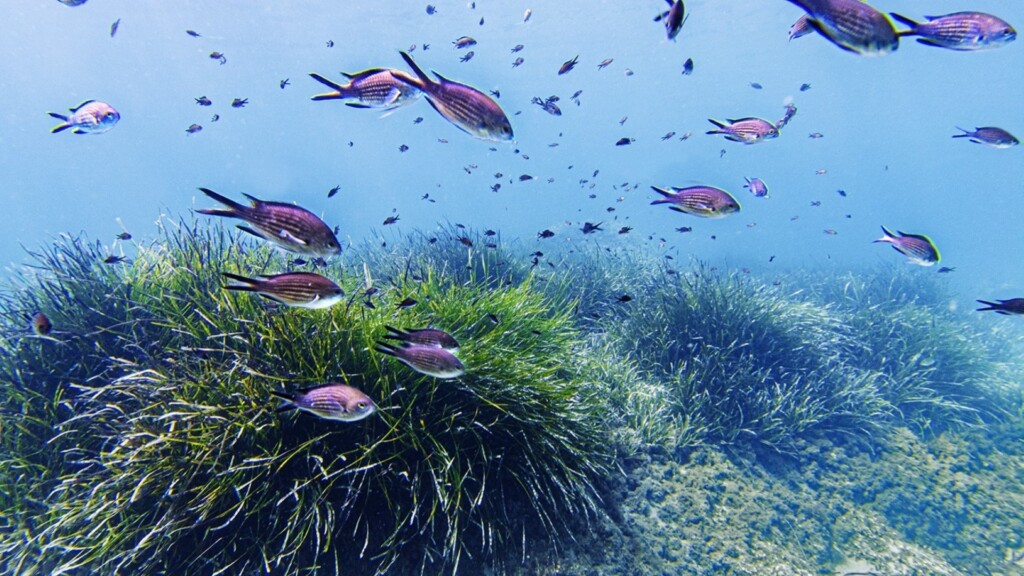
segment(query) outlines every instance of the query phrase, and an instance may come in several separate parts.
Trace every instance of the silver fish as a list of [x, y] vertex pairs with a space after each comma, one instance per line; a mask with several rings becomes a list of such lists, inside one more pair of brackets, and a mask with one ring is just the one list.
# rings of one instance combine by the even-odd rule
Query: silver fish
[[462, 363], [449, 351], [441, 347], [412, 344], [405, 344], [399, 347], [384, 343], [378, 343], [375, 347], [376, 351], [392, 356], [419, 373], [443, 379], [449, 379], [458, 377], [465, 373], [465, 369]]
[[883, 55], [897, 50], [899, 39], [892, 23], [886, 15], [861, 0], [788, 0], [804, 10], [809, 17], [808, 24], [823, 36], [842, 49], [862, 55], [869, 56]]
[[421, 91], [413, 85], [415, 81], [411, 76], [401, 70], [374, 68], [351, 74], [342, 73], [350, 81], [343, 85], [334, 82], [316, 73], [309, 74], [313, 79], [333, 89], [333, 91], [312, 96], [311, 100], [317, 101], [335, 99], [354, 99], [356, 102], [346, 102], [347, 106], [358, 108], [381, 108], [391, 111], [414, 102], [420, 97]]
[[696, 186], [684, 188], [672, 187], [672, 191], [653, 186], [652, 189], [664, 197], [653, 201], [650, 205], [665, 204], [671, 204], [670, 209], [680, 212], [711, 219], [723, 218], [740, 210], [739, 202], [729, 193], [721, 189], [708, 186]]
[[908, 234], [898, 231], [895, 235], [882, 225], [883, 237], [873, 241], [877, 243], [890, 243], [894, 249], [908, 257], [909, 262], [915, 264], [923, 266], [931, 266], [940, 261], [940, 254], [931, 239], [926, 236], [917, 234]]
[[918, 36], [917, 41], [922, 44], [961, 51], [971, 51], [991, 49], [1003, 46], [1016, 39], [1016, 31], [1010, 24], [995, 16], [979, 12], [959, 12], [941, 16], [926, 16], [926, 22], [919, 22], [895, 13], [889, 13], [892, 18], [911, 29], [898, 32], [899, 36]]
[[100, 134], [108, 131], [120, 120], [120, 113], [107, 103], [92, 100], [88, 100], [75, 107], [70, 109], [71, 115], [65, 115], [49, 112], [49, 116], [62, 120], [62, 123], [51, 129], [51, 133], [57, 133], [70, 128], [76, 134]]
[[289, 252], [319, 256], [329, 256], [341, 252], [341, 247], [333, 231], [319, 218], [311, 212], [296, 205], [277, 202], [265, 202], [246, 194], [252, 203], [251, 207], [240, 204], [206, 188], [199, 188], [203, 193], [226, 206], [226, 208], [200, 209], [196, 211], [201, 214], [242, 219], [253, 227], [238, 225], [239, 229], [264, 239]]
[[222, 273], [222, 275], [238, 283], [224, 286], [226, 290], [255, 292], [261, 296], [288, 306], [311, 309], [326, 309], [340, 302], [344, 296], [344, 291], [335, 283], [322, 275], [306, 272], [294, 272], [274, 275], [266, 275], [254, 279], [230, 273]]
[[1019, 144], [1019, 140], [1011, 134], [1005, 130], [997, 127], [979, 127], [972, 131], [957, 127], [963, 134], [952, 135], [953, 138], [969, 138], [971, 142], [982, 144], [999, 149], [1009, 148]]
[[513, 131], [508, 118], [499, 105], [484, 93], [467, 85], [448, 80], [434, 71], [437, 81], [430, 78], [413, 60], [404, 50], [400, 55], [414, 71], [416, 78], [409, 83], [422, 91], [433, 108], [443, 117], [460, 129], [475, 137], [490, 141], [507, 141], [513, 139]]
[[327, 384], [322, 386], [306, 389], [296, 392], [270, 391], [272, 395], [283, 400], [277, 412], [297, 409], [311, 413], [325, 419], [352, 422], [364, 419], [375, 412], [377, 407], [368, 396], [356, 388], [342, 384]]
[[776, 138], [779, 134], [778, 128], [770, 122], [759, 118], [748, 117], [739, 119], [729, 119], [724, 123], [714, 119], [708, 120], [718, 128], [706, 132], [706, 134], [723, 134], [727, 140], [749, 144], [757, 143], [769, 139]]

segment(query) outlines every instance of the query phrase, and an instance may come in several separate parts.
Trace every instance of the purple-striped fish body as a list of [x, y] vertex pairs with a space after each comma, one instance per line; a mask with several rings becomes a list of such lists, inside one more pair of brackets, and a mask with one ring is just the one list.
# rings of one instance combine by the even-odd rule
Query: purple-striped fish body
[[458, 377], [465, 373], [465, 369], [462, 363], [449, 351], [441, 347], [415, 344], [404, 344], [398, 347], [382, 342], [375, 347], [376, 351], [392, 356], [419, 373], [442, 379], [449, 379]]
[[88, 100], [69, 110], [69, 116], [50, 112], [51, 117], [62, 120], [62, 123], [51, 129], [51, 133], [57, 133], [71, 128], [74, 134], [99, 134], [109, 131], [120, 119], [120, 113], [107, 103], [93, 100]]
[[196, 211], [201, 214], [242, 219], [251, 226], [238, 225], [239, 229], [268, 241], [285, 251], [316, 256], [330, 256], [341, 252], [341, 247], [333, 231], [317, 216], [304, 208], [291, 204], [276, 202], [265, 202], [247, 194], [245, 196], [251, 200], [253, 206], [245, 206], [206, 188], [199, 188], [203, 193], [226, 206], [225, 208], [201, 209]]
[[259, 278], [250, 278], [230, 273], [221, 273], [226, 277], [236, 282], [225, 286], [226, 290], [255, 292], [261, 296], [287, 306], [311, 309], [326, 309], [340, 302], [344, 297], [344, 292], [336, 283], [321, 275], [308, 272], [291, 272], [274, 275], [266, 275]]
[[454, 337], [442, 330], [430, 328], [412, 329], [407, 329], [403, 330], [388, 326], [384, 327], [389, 331], [385, 338], [399, 341], [410, 344], [442, 348], [456, 354], [459, 348], [459, 344]]
[[883, 237], [873, 241], [879, 243], [890, 243], [895, 250], [908, 257], [908, 262], [923, 266], [931, 266], [940, 261], [940, 255], [937, 248], [930, 238], [924, 235], [914, 234], [908, 234], [898, 231], [894, 234], [882, 225]]
[[349, 81], [344, 85], [336, 83], [316, 73], [311, 73], [310, 77], [331, 88], [332, 92], [314, 95], [311, 99], [315, 101], [335, 99], [354, 99], [354, 102], [346, 102], [347, 106], [358, 108], [380, 108], [390, 111], [415, 102], [422, 92], [414, 85], [415, 79], [403, 71], [383, 68], [375, 68], [352, 74], [342, 73]]
[[669, 7], [669, 9], [658, 15], [654, 20], [656, 22], [663, 21], [666, 29], [666, 33], [669, 40], [674, 41], [689, 15], [685, 13], [685, 5], [683, 0], [665, 0]]
[[809, 25], [823, 36], [842, 49], [865, 56], [874, 56], [887, 54], [898, 49], [899, 38], [892, 23], [886, 15], [861, 0], [788, 0], [807, 12]]
[[508, 117], [497, 103], [484, 93], [467, 85], [448, 80], [435, 72], [436, 81], [430, 78], [404, 50], [400, 55], [413, 70], [416, 77], [410, 80], [410, 84], [423, 92], [431, 106], [443, 117], [460, 129], [477, 138], [490, 141], [508, 141], [513, 139], [513, 131]]
[[724, 123], [713, 118], [708, 121], [715, 125], [716, 129], [705, 132], [710, 135], [723, 134], [727, 140], [749, 144], [753, 144], [778, 137], [779, 129], [772, 123], [760, 118], [749, 117], [738, 119], [728, 119]]
[[672, 187], [672, 191], [653, 186], [652, 189], [663, 196], [651, 202], [652, 205], [663, 204], [670, 204], [670, 209], [688, 214], [710, 219], [719, 219], [740, 211], [740, 206], [737, 200], [725, 190], [709, 186], [696, 186], [684, 188]]
[[971, 131], [957, 127], [963, 134], [952, 135], [953, 138], [969, 138], [971, 142], [981, 144], [999, 149], [1009, 148], [1019, 144], [1019, 140], [1007, 131], [1001, 128], [995, 127], [978, 127]]
[[1016, 37], [1016, 31], [1010, 24], [995, 16], [979, 12], [959, 12], [941, 16], [925, 16], [927, 22], [918, 22], [895, 13], [889, 13], [892, 18], [911, 29], [898, 32], [899, 36], [918, 36], [917, 41], [922, 44], [961, 51], [973, 51], [997, 48], [1012, 42]]
[[279, 398], [283, 401], [278, 411], [297, 409], [310, 413], [325, 419], [352, 422], [364, 419], [376, 411], [376, 405], [368, 396], [356, 388], [342, 384], [327, 384], [325, 385], [293, 392], [270, 391], [272, 395]]

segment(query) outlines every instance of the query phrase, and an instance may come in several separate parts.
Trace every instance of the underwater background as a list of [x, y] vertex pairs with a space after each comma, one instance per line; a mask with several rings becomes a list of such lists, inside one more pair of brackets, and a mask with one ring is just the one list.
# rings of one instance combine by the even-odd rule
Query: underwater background
[[[655, 19], [666, 2], [325, 2], [90, 1], [78, 6], [41, 0], [7, 6], [0, 67], [3, 264], [0, 418], [0, 572], [13, 574], [1024, 574], [1024, 423], [1022, 419], [1022, 318], [975, 311], [978, 302], [1024, 297], [1021, 148], [996, 149], [951, 136], [986, 125], [1024, 133], [1021, 42], [982, 52], [955, 52], [902, 39], [896, 53], [868, 58], [842, 51], [816, 33], [790, 41], [787, 30], [804, 12], [789, 1], [692, 0], [675, 41]], [[512, 142], [486, 142], [462, 133], [421, 99], [388, 115], [309, 98], [326, 90], [309, 72], [332, 79], [373, 67], [408, 69], [398, 51], [407, 51], [421, 67], [493, 95], [516, 131]], [[324, 263], [304, 262], [197, 210], [216, 206], [200, 186], [241, 202], [244, 194], [303, 206], [337, 229], [343, 252]], [[223, 272], [251, 275], [314, 271], [336, 280], [347, 298], [328, 310], [293, 309], [224, 288]], [[466, 375], [448, 380], [424, 375], [374, 350], [388, 329], [429, 326], [454, 334]], [[375, 400], [378, 412], [355, 423], [279, 411], [272, 393], [331, 383], [350, 383]], [[743, 208], [724, 219], [705, 219], [651, 205], [657, 188], [703, 184], [728, 190]], [[976, 9], [1024, 26], [1024, 7], [1014, 2], [876, 1], [875, 7], [912, 18]], [[708, 118], [781, 118], [790, 104], [798, 110], [775, 139], [749, 146], [709, 134]], [[51, 133], [58, 114], [93, 98], [113, 105], [121, 120], [104, 134]], [[881, 227], [930, 237], [942, 256], [936, 266], [917, 266], [880, 243]], [[744, 190], [745, 177], [767, 182], [766, 199]], [[558, 95], [559, 117], [530, 101]], [[478, 42], [465, 50], [452, 46], [463, 35]], [[53, 328], [32, 327], [41, 311]]]

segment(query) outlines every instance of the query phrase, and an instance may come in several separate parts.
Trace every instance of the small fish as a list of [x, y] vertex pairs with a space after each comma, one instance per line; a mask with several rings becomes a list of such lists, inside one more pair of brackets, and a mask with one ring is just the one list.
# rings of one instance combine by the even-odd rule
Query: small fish
[[603, 222], [595, 223], [585, 222], [583, 226], [580, 230], [585, 234], [590, 234], [598, 231], [604, 230], [600, 227]]
[[986, 307], [976, 309], [979, 311], [994, 311], [998, 314], [1005, 315], [1024, 315], [1024, 298], [1015, 298], [1006, 300], [999, 300], [996, 302], [992, 302], [981, 300], [976, 300]]
[[475, 54], [473, 51], [468, 51], [464, 56], [460, 58], [460, 62], [467, 62], [473, 58]]
[[812, 139], [819, 139], [825, 136], [821, 133], [819, 132], [809, 133], [809, 138]]
[[103, 263], [108, 264], [112, 264], [123, 263], [127, 257], [121, 256], [112, 255], [107, 257], [103, 261]]
[[931, 239], [924, 235], [912, 234], [907, 234], [898, 231], [896, 235], [883, 226], [882, 228], [884, 236], [873, 242], [891, 244], [894, 249], [908, 257], [910, 263], [926, 266], [931, 266], [940, 261], [940, 254]]
[[466, 236], [462, 236], [458, 237], [459, 242], [465, 246], [472, 248], [474, 244], [472, 240]]
[[710, 135], [717, 134], [723, 134], [727, 140], [749, 144], [753, 144], [778, 137], [779, 131], [777, 127], [769, 122], [759, 118], [748, 117], [737, 119], [729, 119], [724, 123], [714, 119], [708, 120], [718, 128], [705, 132]]
[[[619, 227], [618, 234], [626, 234], [633, 230], [633, 228], [628, 226]], [[609, 208], [609, 212], [610, 211], [614, 210], [614, 208]]]
[[769, 194], [767, 185], [759, 178], [745, 178], [746, 182], [743, 188], [747, 188], [755, 197], [763, 198], [768, 197]]
[[388, 217], [384, 220], [382, 225], [392, 225], [399, 221], [400, 219], [398, 215], [394, 215]]
[[684, 226], [685, 227], [679, 227], [675, 229], [678, 232], [683, 233], [687, 233], [692, 232], [692, 227], [688, 227]]
[[803, 83], [799, 88], [800, 91], [803, 92], [807, 91], [811, 89], [811, 84], [807, 83]]
[[613, 62], [613, 58], [607, 58], [598, 64], [597, 67], [599, 70], [603, 69], [609, 65]]
[[626, 137], [622, 137], [614, 144], [617, 146], [623, 146], [632, 144], [635, 140], [632, 138]]
[[222, 53], [216, 51], [209, 53], [209, 57], [214, 60], [218, 60], [221, 65], [226, 64], [226, 56]]
[[522, 57], [518, 57], [513, 61], [512, 66], [513, 68], [517, 67], [523, 64], [524, 63], [524, 59]]
[[117, 20], [112, 23], [110, 30], [110, 37], [113, 38], [116, 34], [118, 30], [121, 19], [119, 17]]
[[217, 115], [216, 112], [211, 118], [211, 122], [215, 122], [219, 121], [220, 117], [218, 113]]
[[538, 233], [538, 238], [541, 239], [547, 239], [552, 237], [556, 234], [554, 232], [548, 229], [546, 229]]
[[460, 129], [477, 138], [490, 141], [507, 141], [513, 139], [513, 131], [508, 118], [499, 105], [484, 93], [467, 85], [449, 80], [434, 72], [437, 81], [430, 78], [412, 59], [406, 52], [400, 52], [401, 56], [414, 71], [416, 78], [409, 80], [410, 84], [423, 91], [432, 107], [443, 117]]
[[525, 23], [529, 21], [532, 15], [532, 9], [528, 8], [527, 8], [524, 13], [523, 18], [523, 22]]
[[533, 176], [528, 174], [523, 174], [518, 177], [520, 182], [523, 182], [528, 181], [533, 179]]
[[225, 285], [225, 290], [254, 292], [263, 297], [287, 306], [310, 309], [326, 309], [342, 301], [345, 293], [338, 285], [326, 277], [311, 272], [293, 272], [274, 275], [262, 275], [258, 278], [250, 278], [225, 272], [222, 275], [238, 283]]
[[895, 13], [889, 13], [892, 18], [911, 29], [898, 32], [899, 36], [918, 36], [917, 41], [922, 44], [960, 51], [974, 51], [998, 48], [1016, 40], [1016, 31], [1012, 26], [998, 17], [979, 12], [959, 12], [941, 16], [926, 16], [927, 22], [918, 22]]
[[471, 37], [467, 36], [462, 36], [452, 43], [456, 49], [464, 49], [476, 45], [477, 41]]
[[329, 190], [327, 197], [330, 198], [337, 194], [340, 190], [340, 185], [338, 185]]
[[740, 204], [732, 195], [721, 189], [708, 186], [695, 186], [684, 188], [672, 187], [672, 191], [653, 186], [652, 189], [664, 197], [651, 201], [651, 205], [662, 204], [671, 204], [670, 209], [681, 212], [705, 218], [716, 219], [725, 217], [740, 210]]
[[280, 89], [285, 89], [286, 86], [290, 85], [290, 80], [288, 78], [281, 80], [279, 83]]
[[670, 139], [674, 137], [675, 133], [674, 131], [670, 131], [663, 136], [661, 138], [662, 142]]
[[538, 97], [534, 97], [531, 102], [541, 107], [545, 111], [552, 115], [557, 116], [563, 115], [560, 109], [553, 100], [543, 100]]
[[198, 105], [203, 106], [208, 106], [212, 105], [212, 101], [207, 97], [205, 96], [201, 96], [203, 97], [195, 98], [195, 101]]
[[88, 100], [71, 109], [69, 116], [50, 112], [48, 115], [63, 122], [51, 129], [51, 133], [57, 133], [70, 128], [74, 134], [101, 134], [110, 130], [120, 119], [120, 113], [107, 103], [93, 100]]
[[516, 53], [524, 49], [524, 45], [522, 44], [518, 44], [512, 48], [511, 51], [512, 53]]
[[939, 273], [950, 273], [955, 271], [956, 269], [955, 267], [951, 267], [943, 266], [944, 267], [940, 267], [937, 271]]
[[37, 335], [44, 336], [48, 335], [51, 333], [53, 326], [49, 318], [42, 312], [38, 312], [32, 316], [31, 323], [33, 332]]
[[237, 225], [243, 231], [266, 240], [288, 252], [321, 256], [328, 256], [340, 253], [341, 247], [335, 235], [327, 225], [313, 213], [296, 205], [278, 202], [265, 202], [246, 194], [253, 205], [245, 206], [206, 188], [199, 188], [203, 193], [226, 206], [226, 208], [200, 209], [196, 211], [201, 214], [241, 219], [252, 226]]
[[124, 241], [130, 240], [132, 239], [132, 235], [127, 232], [123, 232], [116, 235], [116, 239]]
[[624, 70], [624, 75], [628, 77], [634, 75], [634, 73], [631, 69], [627, 68], [625, 69]]
[[654, 20], [655, 22], [664, 21], [667, 36], [670, 41], [675, 39], [688, 17], [685, 13], [685, 8], [683, 0], [665, 0], [670, 9], [658, 15]]
[[396, 309], [408, 309], [418, 304], [418, 301], [410, 297], [406, 297], [400, 302], [396, 305]]
[[692, 74], [694, 67], [694, 63], [692, 58], [688, 58], [684, 63], [682, 71], [682, 75], [688, 75]]
[[187, 34], [192, 37], [197, 38], [201, 37], [201, 35], [197, 32], [193, 30], [186, 30], [186, 34]]
[[631, 296], [627, 294], [623, 294], [616, 299], [618, 303], [627, 303], [633, 300]]
[[433, 15], [437, 13], [437, 10], [435, 6], [431, 5], [427, 5], [426, 8], [426, 13], [429, 15]]
[[399, 151], [403, 153], [409, 150], [409, 146], [408, 146], [405, 144], [401, 144], [399, 147]]
[[760, 83], [756, 82], [753, 82], [749, 83], [750, 87], [757, 90], [761, 90], [763, 87]]
[[1007, 131], [997, 127], [984, 127], [976, 128], [973, 132], [962, 128], [956, 127], [964, 133], [951, 136], [954, 138], [969, 138], [971, 142], [982, 144], [999, 149], [1009, 148], [1019, 144], [1019, 140]]
[[827, 235], [831, 235], [833, 236], [838, 234], [838, 232], [834, 229], [825, 229], [823, 232]]
[[326, 47], [329, 48], [333, 48], [335, 44], [333, 40], [329, 40], [327, 41], [326, 42]]
[[249, 103], [247, 98], [244, 99], [236, 98], [230, 103], [233, 108], [242, 108]]
[[67, 6], [74, 7], [79, 6], [84, 4], [88, 0], [57, 0]]
[[363, 419], [374, 413], [377, 407], [369, 397], [354, 387], [342, 384], [328, 384], [293, 392], [270, 391], [270, 394], [282, 400], [281, 406], [277, 408], [278, 412], [294, 409], [305, 411], [325, 419], [353, 422]]
[[575, 67], [578, 62], [578, 55], [572, 59], [567, 61], [562, 64], [558, 71], [558, 75], [563, 75], [571, 71]]
[[789, 29], [789, 40], [791, 41], [811, 33], [815, 31], [814, 27], [811, 25], [809, 16], [805, 14], [798, 19]]
[[311, 100], [318, 101], [336, 99], [354, 99], [354, 102], [346, 102], [347, 106], [358, 108], [381, 108], [390, 111], [412, 103], [420, 96], [421, 92], [415, 85], [415, 79], [403, 71], [391, 69], [375, 68], [350, 74], [342, 73], [348, 81], [344, 86], [315, 73], [309, 74], [313, 79], [333, 89], [333, 91], [312, 96]]
[[187, 128], [186, 131], [189, 135], [202, 131], [203, 127], [201, 125], [197, 124], [194, 123]]
[[456, 353], [459, 349], [459, 343], [449, 334], [445, 331], [431, 328], [417, 329], [408, 329], [402, 330], [388, 326], [385, 326], [389, 333], [383, 338], [397, 340], [407, 344], [440, 348]]
[[800, 7], [807, 13], [809, 26], [841, 49], [865, 56], [874, 56], [887, 54], [898, 49], [899, 38], [889, 18], [884, 14], [861, 0], [790, 0], [790, 2]]
[[465, 366], [447, 349], [435, 346], [411, 344], [404, 344], [397, 347], [387, 343], [379, 342], [374, 349], [381, 353], [394, 357], [414, 370], [422, 374], [443, 379], [457, 378], [465, 373]]
[[841, 189], [837, 190], [837, 192], [841, 197], [845, 197], [847, 196], [847, 192], [844, 190]]

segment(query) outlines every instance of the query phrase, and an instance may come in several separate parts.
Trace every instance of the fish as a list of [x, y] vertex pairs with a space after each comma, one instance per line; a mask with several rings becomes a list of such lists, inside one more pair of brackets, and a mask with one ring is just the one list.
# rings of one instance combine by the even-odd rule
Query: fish
[[971, 142], [982, 144], [999, 149], [1009, 148], [1019, 144], [1019, 140], [1011, 134], [1005, 130], [997, 127], [976, 127], [974, 132], [957, 127], [963, 134], [952, 135], [953, 138], [969, 138]]
[[243, 98], [234, 98], [230, 105], [234, 108], [241, 108], [248, 104], [248, 98], [241, 99]]
[[334, 233], [323, 221], [310, 211], [296, 205], [278, 202], [265, 202], [246, 194], [253, 206], [245, 206], [206, 188], [199, 188], [203, 193], [226, 206], [226, 208], [200, 209], [196, 211], [201, 214], [242, 219], [251, 226], [240, 225], [236, 227], [248, 233], [262, 238], [282, 249], [289, 252], [319, 256], [330, 256], [341, 252], [341, 247]]
[[651, 205], [662, 204], [671, 204], [670, 209], [697, 216], [712, 219], [722, 218], [741, 210], [739, 202], [730, 194], [726, 191], [715, 187], [701, 185], [684, 188], [672, 187], [672, 191], [654, 186], [650, 187], [664, 197], [651, 201]]
[[287, 306], [310, 309], [326, 309], [342, 301], [345, 292], [335, 283], [322, 275], [306, 272], [293, 272], [274, 275], [262, 275], [258, 278], [249, 278], [235, 274], [223, 272], [222, 275], [238, 283], [225, 285], [225, 290], [254, 292], [265, 298]]
[[195, 98], [195, 102], [199, 105], [204, 107], [212, 105], [212, 101], [206, 96], [201, 96], [203, 97]]
[[918, 36], [917, 43], [960, 51], [974, 51], [998, 48], [1012, 42], [1016, 37], [1016, 31], [1010, 24], [995, 16], [979, 12], [958, 12], [941, 16], [925, 16], [927, 22], [918, 22], [896, 13], [889, 13], [893, 19], [909, 27], [909, 30], [898, 31], [899, 36]]
[[511, 53], [516, 53], [524, 49], [524, 45], [522, 44], [517, 44], [511, 49]]
[[571, 71], [575, 67], [578, 62], [578, 55], [573, 58], [573, 59], [565, 61], [561, 66], [558, 71], [558, 75], [563, 75]]
[[465, 367], [453, 353], [441, 347], [403, 343], [400, 347], [383, 342], [378, 342], [374, 349], [378, 352], [394, 357], [414, 370], [420, 373], [437, 378], [446, 379], [457, 378], [465, 373]]
[[468, 51], [464, 56], [460, 58], [460, 62], [467, 62], [472, 59], [475, 55], [475, 51]]
[[82, 5], [88, 1], [86, 0], [57, 0], [67, 6], [74, 7]]
[[58, 133], [70, 128], [74, 134], [102, 134], [114, 127], [120, 119], [120, 113], [107, 103], [94, 100], [87, 100], [75, 107], [69, 109], [70, 115], [65, 115], [49, 112], [49, 116], [61, 120], [60, 124], [51, 129], [51, 133]]
[[746, 182], [743, 188], [747, 188], [755, 197], [763, 198], [768, 197], [769, 194], [767, 185], [759, 178], [745, 178]]
[[811, 84], [807, 83], [804, 83], [800, 85], [799, 89], [802, 93], [811, 89]]
[[994, 311], [998, 314], [1005, 315], [1024, 315], [1024, 298], [1014, 298], [1006, 300], [1000, 300], [993, 302], [982, 300], [976, 300], [986, 307], [976, 309], [976, 311]]
[[616, 141], [615, 145], [618, 146], [624, 146], [632, 144], [634, 141], [634, 139], [629, 137], [623, 137]]
[[203, 127], [201, 125], [197, 124], [194, 123], [187, 128], [186, 131], [189, 135], [202, 131]]
[[763, 89], [763, 85], [757, 82], [752, 82], [748, 85], [752, 88], [756, 90], [760, 90]]
[[456, 339], [448, 333], [442, 330], [430, 328], [410, 329], [399, 329], [385, 325], [385, 329], [389, 332], [383, 338], [397, 340], [409, 344], [441, 348], [453, 353], [458, 352], [460, 346]]
[[894, 234], [882, 225], [883, 237], [873, 241], [877, 243], [890, 243], [894, 249], [908, 257], [909, 262], [915, 264], [923, 266], [931, 266], [939, 262], [941, 258], [937, 248], [930, 238], [924, 235], [914, 234], [908, 234], [898, 231]]
[[710, 135], [723, 134], [727, 140], [749, 144], [754, 144], [769, 139], [773, 139], [779, 136], [779, 129], [771, 123], [759, 118], [748, 117], [737, 119], [729, 119], [724, 123], [714, 119], [708, 119], [716, 128], [705, 133]]
[[47, 315], [42, 312], [38, 312], [32, 316], [31, 321], [32, 330], [36, 335], [45, 336], [51, 333], [53, 326]]
[[290, 85], [290, 79], [287, 78], [282, 80], [279, 83], [280, 89], [285, 89], [286, 86]]
[[814, 32], [814, 28], [810, 25], [810, 17], [805, 14], [798, 19], [789, 29], [789, 41], [793, 40]]
[[427, 5], [426, 8], [426, 13], [429, 15], [433, 15], [437, 13], [437, 8], [433, 5]]
[[282, 404], [277, 408], [278, 412], [298, 409], [315, 415], [325, 419], [352, 422], [364, 419], [374, 413], [377, 408], [373, 401], [365, 394], [356, 388], [347, 385], [334, 383], [305, 389], [296, 392], [278, 391], [270, 391], [270, 394], [282, 400]]
[[694, 67], [694, 63], [692, 58], [688, 58], [684, 63], [682, 71], [682, 75], [688, 75], [692, 74]]
[[117, 20], [112, 23], [110, 30], [110, 37], [113, 38], [116, 34], [118, 30], [121, 19], [119, 17]]
[[547, 239], [552, 237], [556, 234], [554, 232], [548, 229], [546, 229], [539, 232], [538, 233], [538, 238], [541, 239]]
[[517, 67], [523, 64], [524, 60], [522, 57], [518, 57], [513, 61], [512, 66], [513, 68]]
[[668, 10], [658, 15], [654, 20], [655, 22], [664, 21], [666, 32], [668, 39], [674, 41], [685, 22], [688, 16], [685, 12], [684, 0], [665, 0], [669, 6]]
[[221, 65], [226, 64], [226, 56], [220, 52], [214, 51], [209, 54], [210, 59], [218, 60]]
[[593, 233], [597, 231], [601, 231], [604, 230], [600, 227], [603, 222], [600, 222], [596, 224], [588, 222], [585, 222], [583, 228], [579, 229], [585, 234], [589, 234]]
[[525, 23], [529, 21], [532, 15], [532, 9], [528, 8], [527, 8], [524, 13], [522, 22], [523, 21]]
[[186, 34], [187, 34], [192, 37], [197, 38], [201, 37], [201, 34], [193, 30], [186, 30]]
[[400, 302], [396, 305], [396, 309], [408, 309], [418, 304], [418, 301], [410, 297], [406, 297]]
[[392, 225], [401, 219], [398, 215], [394, 215], [388, 217], [384, 220], [382, 225]]
[[354, 102], [346, 102], [347, 106], [358, 108], [380, 108], [390, 111], [415, 102], [422, 92], [414, 85], [415, 79], [403, 71], [383, 68], [374, 68], [350, 74], [342, 73], [348, 81], [344, 86], [315, 73], [309, 74], [313, 79], [333, 89], [333, 91], [312, 96], [310, 100], [317, 101], [336, 99], [354, 99]]
[[613, 62], [613, 58], [606, 58], [596, 66], [599, 70], [603, 69], [609, 65]]
[[456, 49], [462, 49], [470, 47], [476, 45], [477, 41], [473, 38], [468, 36], [464, 36], [459, 38], [452, 43]]
[[788, 0], [807, 13], [809, 26], [841, 49], [864, 56], [876, 56], [883, 55], [896, 51], [899, 45], [899, 37], [890, 19], [884, 14], [861, 0]]
[[560, 116], [563, 114], [559, 108], [552, 99], [544, 100], [538, 97], [534, 97], [531, 102], [541, 107], [545, 111], [554, 116]]
[[400, 55], [413, 70], [416, 77], [404, 81], [422, 91], [430, 104], [441, 116], [460, 129], [477, 138], [489, 141], [508, 141], [513, 139], [513, 129], [507, 116], [498, 104], [484, 93], [467, 85], [448, 80], [434, 71], [437, 81], [432, 80], [414, 61], [404, 50]]

